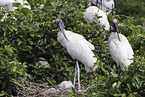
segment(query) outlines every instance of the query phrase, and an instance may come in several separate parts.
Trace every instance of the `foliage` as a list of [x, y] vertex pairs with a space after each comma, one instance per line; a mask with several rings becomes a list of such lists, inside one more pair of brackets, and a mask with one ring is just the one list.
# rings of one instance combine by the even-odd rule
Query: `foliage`
[[[23, 64], [17, 61], [16, 56], [15, 58], [16, 54], [14, 52], [15, 49], [14, 48], [9, 46], [10, 45], [4, 45], [4, 47], [1, 47], [0, 50], [0, 73], [1, 71], [0, 78], [0, 90], [10, 90], [7, 92], [11, 93], [14, 92], [15, 87], [11, 84], [9, 83], [12, 81], [18, 82], [16, 81], [20, 75], [26, 77], [24, 76], [29, 76], [26, 71], [26, 66], [27, 68], [26, 64], [23, 63]], [[1, 91], [0, 94], [2, 96], [7, 95], [7, 93], [3, 91]]]
[[145, 22], [144, 16], [145, 10], [145, 0], [118, 0], [120, 1], [116, 0], [115, 1], [116, 3], [115, 4], [116, 8], [115, 9], [116, 14], [123, 16], [122, 15], [124, 16], [121, 18], [127, 19], [123, 17], [125, 16], [123, 15], [128, 16], [136, 17], [136, 20], [135, 18], [133, 22], [135, 26], [136, 25], [141, 24]]
[[[137, 2], [133, 0], [116, 0], [116, 14], [108, 15], [108, 20], [111, 22], [113, 18], [117, 18], [120, 24], [119, 27], [119, 31], [127, 37], [134, 51], [134, 63], [131, 64], [128, 71], [124, 71], [115, 64], [110, 55], [109, 48], [107, 43], [110, 32], [102, 30], [103, 29], [94, 24], [96, 23], [87, 24], [83, 17], [83, 13], [86, 7], [84, 2], [81, 0], [29, 0], [30, 5], [32, 6], [32, 10], [24, 8], [20, 5], [16, 11], [12, 12], [8, 12], [9, 14], [7, 18], [2, 22], [0, 22], [0, 35], [1, 39], [0, 42], [0, 69], [1, 73], [0, 80], [0, 96], [6, 95], [21, 96], [47, 96], [47, 94], [45, 91], [52, 87], [58, 88], [57, 85], [61, 82], [65, 80], [73, 80], [74, 76], [74, 64], [75, 64], [73, 60], [66, 51], [57, 41], [57, 34], [60, 28], [53, 21], [57, 18], [61, 18], [64, 23], [65, 29], [70, 30], [74, 32], [82, 35], [95, 46], [94, 53], [98, 59], [95, 64], [99, 67], [94, 73], [86, 73], [84, 66], [81, 62], [79, 62], [81, 69], [81, 84], [82, 90], [86, 91], [79, 93], [73, 89], [73, 91], [69, 93], [60, 93], [48, 94], [50, 96], [62, 96], [66, 95], [71, 96], [92, 96], [96, 97], [109, 96], [136, 97], [140, 97], [145, 95], [145, 64], [144, 60], [145, 58], [144, 54], [145, 42], [145, 29], [141, 23], [144, 22], [145, 18], [141, 16], [144, 14], [144, 9], [143, 3], [140, 7], [140, 10], [136, 10], [141, 3], [132, 4], [132, 1]], [[44, 57], [49, 64], [40, 64], [40, 57]], [[1, 16], [2, 17], [6, 9], [1, 9]], [[120, 15], [127, 15], [127, 17], [123, 17]], [[16, 16], [17, 20], [11, 18]], [[134, 13], [134, 9], [136, 12], [137, 14]], [[122, 2], [124, 1], [128, 3]], [[141, 0], [138, 1], [142, 2]]]

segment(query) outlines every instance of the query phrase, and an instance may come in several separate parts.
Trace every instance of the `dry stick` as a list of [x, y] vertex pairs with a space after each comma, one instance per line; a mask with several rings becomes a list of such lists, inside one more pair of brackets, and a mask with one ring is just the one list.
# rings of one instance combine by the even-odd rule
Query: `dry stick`
[[[31, 89], [27, 87], [25, 87], [11, 80], [10, 80], [13, 83], [23, 88], [24, 89], [30, 90], [33, 91], [33, 92], [30, 92], [30, 93], [33, 93], [35, 91], [36, 93], [38, 90], [37, 89]], [[44, 95], [44, 93], [41, 91], [41, 94], [43, 94]], [[40, 86], [43, 86], [43, 85], [40, 85]], [[37, 96], [40, 96], [39, 94]], [[38, 84], [37, 85], [38, 85]], [[39, 92], [40, 92], [40, 91]], [[36, 95], [35, 96], [36, 96]]]
[[83, 92], [86, 92], [89, 88], [94, 86], [94, 84], [89, 87], [87, 87], [87, 89]]
[[34, 11], [38, 11], [36, 10], [30, 10], [33, 12]]
[[128, 19], [128, 16], [124, 15], [115, 15], [118, 16], [127, 17]]
[[11, 82], [23, 88], [24, 89], [26, 89], [36, 91], [36, 89], [30, 89], [27, 87], [25, 87], [11, 80], [10, 79]]
[[[42, 84], [32, 83], [38, 86], [41, 86], [49, 88], [50, 87]], [[26, 81], [24, 82], [31, 83], [27, 81]]]
[[91, 86], [86, 88], [86, 90], [82, 90], [80, 91], [84, 92], [88, 91], [89, 88], [94, 86], [96, 84], [91, 85]]

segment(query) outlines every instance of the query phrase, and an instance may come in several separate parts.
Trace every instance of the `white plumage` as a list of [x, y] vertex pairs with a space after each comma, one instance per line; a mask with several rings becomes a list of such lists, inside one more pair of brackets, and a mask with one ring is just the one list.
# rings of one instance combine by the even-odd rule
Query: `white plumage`
[[[9, 11], [13, 11], [19, 7], [13, 7], [12, 4], [15, 3], [22, 3], [20, 4], [24, 7], [22, 8], [26, 8], [31, 9], [31, 7], [27, 1], [25, 0], [0, 0], [0, 7], [2, 7], [8, 9]], [[5, 21], [3, 20], [7, 17], [8, 13], [5, 13], [5, 14], [1, 21]]]
[[111, 10], [114, 9], [114, 0], [92, 0], [92, 3], [96, 5], [100, 8], [102, 8], [102, 9], [106, 14], [107, 9], [108, 10], [107, 14], [113, 11]]
[[[72, 32], [64, 29], [63, 23], [61, 19], [56, 19], [57, 22], [59, 22], [59, 24], [61, 31], [58, 32], [58, 36], [57, 38], [58, 42], [60, 42], [63, 47], [65, 47], [70, 56], [75, 60], [76, 60], [81, 61], [85, 66], [85, 68], [87, 72], [91, 72], [95, 70], [97, 67], [98, 66], [93, 67], [93, 66], [96, 61], [98, 59], [93, 57], [94, 55], [95, 54], [91, 51], [94, 50], [94, 46], [83, 37], [83, 36]], [[76, 78], [76, 65], [78, 69], [78, 86], [80, 91], [79, 73], [79, 69], [78, 62], [76, 61], [75, 72], [75, 76]], [[75, 85], [75, 78], [74, 79], [74, 87]]]
[[[87, 8], [86, 11], [85, 13], [84, 11], [84, 19], [88, 22], [89, 19], [91, 23], [92, 22], [95, 21], [97, 25], [98, 23], [100, 26], [104, 26], [102, 25], [106, 26], [104, 28], [105, 30], [109, 30], [110, 26], [108, 21], [106, 13], [99, 9], [99, 8], [95, 6], [91, 6]], [[99, 19], [95, 16], [98, 15], [96, 16], [101, 16]]]
[[[119, 67], [119, 65], [124, 69], [125, 69], [122, 65], [123, 62], [127, 67], [134, 61], [130, 59], [135, 58], [133, 57], [134, 53], [133, 50], [127, 39], [124, 35], [119, 33], [117, 36], [117, 30], [116, 28], [116, 31], [113, 31], [109, 37], [108, 42], [109, 42], [110, 52], [113, 59], [117, 64]], [[115, 27], [117, 28], [119, 27]], [[120, 40], [118, 39], [120, 38]], [[119, 38], [118, 37], [119, 35]]]

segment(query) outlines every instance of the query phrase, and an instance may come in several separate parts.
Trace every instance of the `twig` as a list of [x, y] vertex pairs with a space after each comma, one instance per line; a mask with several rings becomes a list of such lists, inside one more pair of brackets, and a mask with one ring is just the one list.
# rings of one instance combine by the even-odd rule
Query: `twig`
[[30, 10], [33, 12], [34, 11], [38, 11], [36, 10]]
[[31, 91], [36, 91], [36, 89], [30, 89], [27, 87], [25, 87], [11, 80], [10, 79], [11, 82], [23, 88], [24, 89], [33, 90]]
[[[38, 86], [41, 86], [49, 88], [50, 87], [42, 84], [32, 83]], [[26, 81], [24, 82], [31, 83], [27, 81]]]
[[81, 90], [78, 92], [84, 92], [88, 91], [89, 88], [94, 86], [94, 84], [92, 85], [91, 86], [86, 88], [86, 90]]
[[86, 92], [89, 88], [94, 86], [94, 84], [89, 87], [87, 87], [87, 89], [83, 92]]
[[128, 16], [124, 15], [115, 15], [118, 16], [127, 17], [128, 19]]

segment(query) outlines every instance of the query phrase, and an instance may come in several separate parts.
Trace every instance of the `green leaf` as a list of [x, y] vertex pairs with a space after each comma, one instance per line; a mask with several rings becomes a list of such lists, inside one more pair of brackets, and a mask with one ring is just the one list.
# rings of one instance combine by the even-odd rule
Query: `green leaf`
[[128, 87], [130, 92], [132, 92], [130, 83], [127, 83], [127, 87]]
[[128, 97], [142, 97], [140, 95], [131, 93]]
[[1, 91], [0, 94], [1, 97], [6, 95], [7, 93], [5, 91]]
[[124, 92], [121, 97], [126, 97], [126, 94]]
[[127, 65], [126, 67], [125, 63], [122, 63], [122, 64], [125, 69], [126, 71], [127, 69]]
[[42, 4], [38, 7], [41, 9], [44, 8], [44, 4]]
[[18, 31], [17, 27], [16, 27], [12, 25], [8, 26], [10, 27], [12, 31]]
[[116, 87], [117, 85], [117, 83], [115, 81], [112, 85], [112, 87]]

